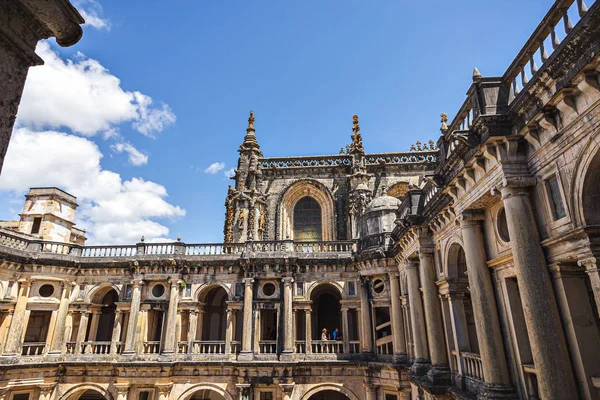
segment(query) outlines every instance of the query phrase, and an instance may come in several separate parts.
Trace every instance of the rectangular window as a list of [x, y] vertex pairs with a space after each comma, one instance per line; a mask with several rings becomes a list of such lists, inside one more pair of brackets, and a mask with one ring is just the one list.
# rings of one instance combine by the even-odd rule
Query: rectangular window
[[304, 286], [303, 282], [297, 282], [296, 291], [297, 296], [304, 296]]
[[552, 209], [553, 216], [555, 220], [561, 219], [567, 215], [565, 210], [558, 179], [555, 175], [546, 180], [546, 185]]
[[33, 223], [32, 227], [31, 234], [37, 234], [39, 233], [42, 220], [42, 218], [40, 217], [35, 217]]
[[139, 394], [139, 400], [149, 400], [150, 396], [148, 391], [141, 391]]
[[20, 394], [16, 394], [13, 396], [13, 400], [29, 400], [30, 394], [28, 393], [18, 393]]
[[348, 295], [351, 296], [356, 296], [356, 292], [355, 283], [353, 282], [348, 282]]
[[125, 284], [124, 299], [125, 300], [131, 300], [132, 296], [132, 285], [128, 284], [126, 286]]
[[186, 284], [185, 291], [185, 297], [191, 297], [192, 293], [192, 285], [190, 284]]
[[273, 392], [261, 392], [260, 395], [260, 400], [274, 400]]
[[385, 394], [385, 400], [397, 400], [397, 396], [393, 394]]

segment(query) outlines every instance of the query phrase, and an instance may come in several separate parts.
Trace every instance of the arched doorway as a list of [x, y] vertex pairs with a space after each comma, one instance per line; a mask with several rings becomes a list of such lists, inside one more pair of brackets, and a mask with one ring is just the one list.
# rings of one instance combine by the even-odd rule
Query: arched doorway
[[[454, 343], [449, 343], [450, 350], [456, 353], [465, 352], [479, 354], [479, 347], [471, 297], [468, 279], [466, 257], [463, 247], [460, 243], [453, 243], [448, 251], [447, 266], [447, 279], [457, 288], [455, 294], [450, 296], [449, 304], [452, 309], [451, 312], [458, 316], [455, 322], [455, 330], [452, 331], [455, 338]], [[455, 356], [451, 356], [451, 367], [453, 372], [457, 372], [458, 366], [458, 360]], [[448, 325], [452, 322], [447, 321]]]
[[583, 212], [586, 226], [595, 225], [600, 225], [600, 152], [597, 152], [593, 158], [586, 172], [583, 188], [582, 198]]
[[106, 400], [105, 398], [102, 394], [95, 390], [89, 389], [82, 393], [77, 400]]
[[204, 308], [201, 338], [204, 341], [225, 341], [226, 327], [226, 312], [228, 296], [227, 292], [221, 286], [211, 288], [204, 298]]
[[323, 329], [326, 329], [329, 340], [333, 339], [333, 333], [336, 328], [341, 329], [342, 325], [341, 316], [341, 297], [339, 291], [331, 285], [327, 284], [322, 284], [313, 290], [311, 294], [312, 308], [312, 340], [321, 340]]
[[191, 400], [227, 400], [222, 395], [213, 390], [209, 389], [201, 389], [197, 391], [188, 399]]
[[293, 237], [295, 241], [305, 242], [310, 241], [322, 241], [322, 213], [320, 204], [312, 197], [306, 196], [302, 198], [295, 204], [293, 214]]
[[332, 390], [324, 390], [313, 394], [309, 397], [308, 396], [307, 400], [349, 400], [350, 398], [344, 394], [340, 392]]
[[111, 341], [115, 321], [116, 303], [118, 300], [118, 293], [113, 289], [104, 295], [100, 303], [101, 305], [98, 327], [95, 341]]
[[[87, 321], [86, 340], [81, 345], [81, 353], [105, 354], [109, 354], [115, 321], [116, 307], [119, 297], [115, 289], [107, 287], [96, 293], [92, 298], [89, 310], [91, 314]], [[121, 338], [115, 338], [117, 342]], [[86, 323], [84, 319], [82, 323]]]

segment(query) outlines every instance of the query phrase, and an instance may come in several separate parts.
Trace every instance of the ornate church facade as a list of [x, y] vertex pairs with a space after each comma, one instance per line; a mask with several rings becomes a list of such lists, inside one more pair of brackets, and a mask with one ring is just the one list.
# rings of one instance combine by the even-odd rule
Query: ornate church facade
[[334, 156], [266, 157], [261, 152], [251, 112], [232, 186], [226, 194], [223, 244], [146, 243], [118, 246], [86, 246], [85, 232], [73, 226], [77, 198], [56, 188], [31, 189], [19, 221], [0, 223], [0, 400], [342, 400], [495, 399], [600, 400], [600, 276], [596, 261], [600, 253], [600, 8], [597, 2], [557, 0], [502, 77], [483, 77], [476, 69], [465, 101], [451, 121], [444, 113], [437, 142], [417, 143], [407, 152], [371, 154], [364, 150], [358, 116], [353, 117], [351, 143]]

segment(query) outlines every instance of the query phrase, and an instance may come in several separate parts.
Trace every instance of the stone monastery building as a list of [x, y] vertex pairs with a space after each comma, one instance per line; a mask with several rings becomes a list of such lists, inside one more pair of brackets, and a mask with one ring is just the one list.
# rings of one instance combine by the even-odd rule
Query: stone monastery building
[[502, 77], [484, 77], [476, 70], [463, 105], [451, 120], [442, 114], [441, 134], [436, 142], [416, 143], [408, 152], [369, 154], [363, 146], [358, 116], [353, 117], [351, 144], [335, 155], [307, 157], [265, 157], [261, 152], [252, 112], [239, 154], [235, 183], [226, 193], [223, 244], [139, 243], [121, 246], [85, 246], [85, 232], [74, 227], [76, 198], [56, 188], [31, 188], [19, 221], [0, 223], [0, 400], [344, 400], [489, 399], [600, 400], [600, 278], [597, 262], [600, 252], [600, 1], [557, 0]]

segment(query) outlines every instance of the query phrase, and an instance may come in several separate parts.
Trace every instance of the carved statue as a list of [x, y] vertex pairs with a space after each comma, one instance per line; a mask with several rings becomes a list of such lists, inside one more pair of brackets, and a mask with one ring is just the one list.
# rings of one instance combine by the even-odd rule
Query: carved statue
[[265, 225], [266, 213], [266, 209], [263, 208], [260, 213], [259, 218], [259, 228], [258, 226], [259, 231], [264, 231]]
[[245, 223], [245, 217], [244, 210], [240, 210], [238, 214], [238, 218], [237, 222], [238, 228], [240, 231], [243, 231]]
[[448, 128], [448, 124], [447, 126], [448, 119], [447, 114], [443, 113], [439, 116], [441, 116], [441, 121], [442, 123], [441, 130], [447, 130]]

